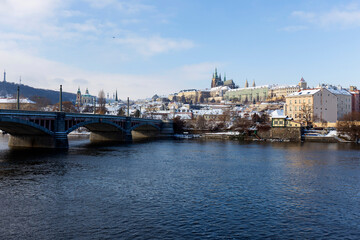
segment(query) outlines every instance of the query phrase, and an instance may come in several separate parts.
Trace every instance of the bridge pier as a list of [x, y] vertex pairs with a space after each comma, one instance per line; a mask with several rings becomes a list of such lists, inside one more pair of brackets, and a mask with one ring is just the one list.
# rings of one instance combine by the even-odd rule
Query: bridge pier
[[55, 140], [53, 136], [39, 135], [10, 135], [9, 137], [8, 146], [11, 148], [55, 148], [56, 146]]

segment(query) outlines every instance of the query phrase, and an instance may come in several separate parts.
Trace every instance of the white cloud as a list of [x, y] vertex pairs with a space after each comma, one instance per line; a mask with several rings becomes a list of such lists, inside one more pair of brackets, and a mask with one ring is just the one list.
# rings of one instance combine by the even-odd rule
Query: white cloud
[[360, 27], [360, 10], [356, 4], [351, 4], [344, 6], [340, 7], [336, 7], [329, 11], [323, 12], [314, 12], [296, 11], [292, 12], [292, 16], [298, 18], [307, 22], [313, 24], [326, 28], [333, 27], [347, 28]]
[[143, 37], [134, 36], [130, 37], [119, 38], [115, 40], [119, 44], [128, 46], [133, 48], [139, 53], [145, 56], [150, 56], [161, 53], [167, 53], [165, 52], [184, 50], [189, 49], [194, 47], [194, 43], [192, 41], [184, 39], [176, 40], [178, 39], [164, 38], [159, 36]]
[[86, 2], [92, 7], [94, 8], [101, 9], [109, 7], [114, 8], [117, 10], [127, 14], [136, 14], [145, 11], [151, 11], [155, 9], [155, 7], [151, 5], [142, 4], [134, 1], [126, 0], [128, 1], [110, 0], [83, 0]]
[[296, 32], [308, 29], [308, 27], [301, 25], [296, 25], [294, 26], [288, 26], [280, 29], [280, 31], [292, 32]]
[[62, 84], [64, 91], [75, 93], [80, 85], [82, 91], [88, 88], [91, 94], [96, 95], [100, 89], [110, 93], [117, 89], [120, 97], [124, 99], [128, 96], [132, 99], [141, 98], [151, 96], [156, 93], [161, 94], [166, 94], [176, 92], [182, 89], [193, 88], [206, 88], [210, 86], [211, 74], [215, 66], [221, 66], [221, 63], [202, 63], [190, 65], [186, 65], [165, 71], [161, 74], [112, 74], [100, 72], [94, 72], [72, 67], [65, 64], [49, 60], [19, 51], [8, 51], [0, 50], [0, 66], [7, 70], [7, 80], [10, 82], [18, 82], [19, 76], [22, 76], [22, 83], [28, 85], [39, 88], [51, 89], [55, 90], [59, 89], [59, 84]]

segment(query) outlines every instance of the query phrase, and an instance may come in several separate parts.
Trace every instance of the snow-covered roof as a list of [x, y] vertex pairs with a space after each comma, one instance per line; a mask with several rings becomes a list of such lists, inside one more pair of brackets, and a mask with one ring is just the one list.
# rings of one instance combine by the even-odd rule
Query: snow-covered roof
[[[17, 99], [11, 98], [0, 98], [0, 103], [16, 103], [17, 101]], [[32, 100], [25, 98], [27, 99], [20, 99], [19, 102], [22, 103], [35, 104], [35, 102], [31, 101]]]
[[227, 86], [219, 86], [217, 87], [211, 88], [210, 91], [215, 91], [224, 90], [228, 90], [231, 88]]
[[274, 110], [271, 114], [271, 118], [286, 118], [288, 117], [284, 115], [284, 111], [282, 110]]
[[287, 96], [288, 97], [300, 96], [307, 95], [312, 95], [320, 91], [320, 89], [307, 89], [297, 92], [292, 93]]
[[299, 88], [299, 89], [301, 88], [297, 85], [274, 85], [270, 87], [272, 88], [270, 89], [276, 89], [291, 88]]
[[340, 89], [326, 88], [328, 90], [332, 93], [336, 95], [351, 95], [351, 93], [344, 89]]
[[268, 88], [268, 89], [272, 86], [270, 85], [261, 85], [263, 86], [258, 86], [252, 87], [242, 88], [230, 89], [229, 92], [234, 91], [236, 91], [248, 89], [253, 89]]

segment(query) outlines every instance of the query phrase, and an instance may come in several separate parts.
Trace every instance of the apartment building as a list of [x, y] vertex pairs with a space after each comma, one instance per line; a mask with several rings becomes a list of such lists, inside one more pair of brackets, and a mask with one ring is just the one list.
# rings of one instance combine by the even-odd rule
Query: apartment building
[[309, 122], [323, 121], [330, 122], [336, 122], [337, 118], [337, 96], [324, 87], [319, 89], [306, 89], [299, 92], [295, 92], [291, 94], [286, 97], [285, 114], [296, 121], [301, 122], [305, 125]]

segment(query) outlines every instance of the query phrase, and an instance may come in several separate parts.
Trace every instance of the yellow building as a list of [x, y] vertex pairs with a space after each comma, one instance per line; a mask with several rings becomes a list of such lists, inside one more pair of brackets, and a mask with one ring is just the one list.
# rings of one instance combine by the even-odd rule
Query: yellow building
[[187, 90], [181, 90], [177, 95], [177, 101], [184, 101], [184, 100], [189, 103], [191, 102], [194, 103], [200, 102], [198, 103], [204, 102], [204, 100], [210, 97], [210, 91], [206, 90], [202, 90], [191, 89]]
[[271, 127], [279, 128], [290, 127], [300, 127], [302, 126], [300, 122], [296, 122], [292, 120], [294, 119], [284, 115], [282, 110], [275, 110], [271, 115]]
[[[17, 99], [13, 98], [0, 98], [0, 109], [16, 109], [17, 107]], [[23, 110], [33, 110], [35, 109], [35, 105], [36, 103], [26, 98], [26, 99], [21, 98], [19, 101], [20, 101], [20, 109]]]

